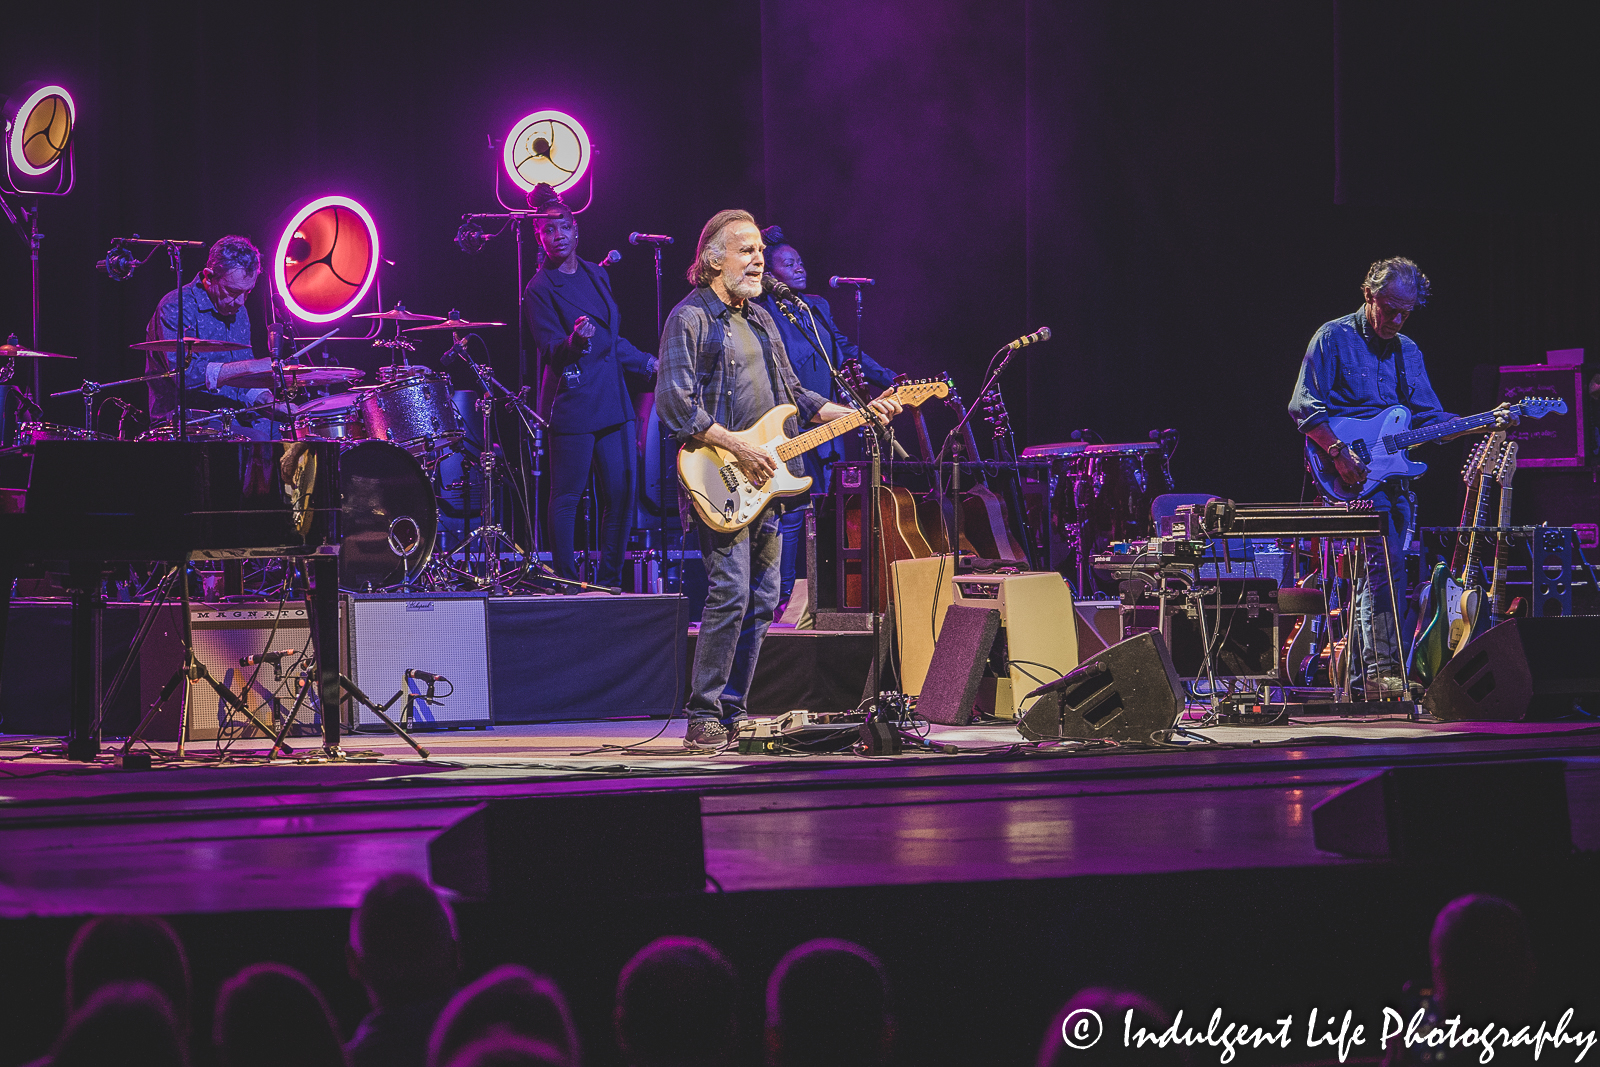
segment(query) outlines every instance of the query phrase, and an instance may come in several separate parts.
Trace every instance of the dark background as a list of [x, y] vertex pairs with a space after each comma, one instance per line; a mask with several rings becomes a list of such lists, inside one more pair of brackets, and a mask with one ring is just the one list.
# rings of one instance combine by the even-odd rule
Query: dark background
[[[406, 8], [291, 2], [251, 6], [57, 3], [0, 34], [0, 85], [59, 77], [78, 99], [77, 189], [44, 205], [42, 347], [81, 357], [45, 367], [48, 390], [134, 374], [141, 362], [128, 350], [170, 280], [157, 261], [120, 286], [93, 271], [110, 237], [132, 233], [208, 240], [237, 231], [268, 247], [284, 210], [324, 192], [348, 192], [370, 207], [382, 232], [384, 302], [508, 321], [515, 315], [515, 253], [506, 239], [469, 258], [451, 244], [461, 212], [495, 210], [488, 143], [530, 109], [555, 106], [581, 118], [595, 143], [595, 204], [581, 216], [583, 254], [625, 253], [612, 272], [628, 337], [652, 345], [653, 285], [648, 252], [625, 244], [629, 230], [667, 232], [665, 305], [677, 301], [700, 224], [716, 209], [737, 204], [783, 226], [805, 255], [816, 290], [830, 274], [868, 275], [864, 347], [890, 366], [919, 376], [950, 371], [969, 400], [995, 348], [1043, 324], [1055, 339], [1021, 354], [1003, 384], [1026, 443], [1056, 441], [1085, 426], [1112, 440], [1140, 440], [1152, 427], [1179, 427], [1178, 488], [1253, 500], [1296, 498], [1302, 488], [1296, 436], [1284, 410], [1305, 342], [1320, 323], [1355, 309], [1366, 264], [1393, 253], [1415, 257], [1434, 280], [1436, 298], [1410, 322], [1447, 408], [1475, 411], [1474, 366], [1542, 361], [1545, 349], [1596, 346], [1596, 17], [1590, 4], [1337, 3], [1192, 5], [1115, 2], [712, 0], [691, 4], [468, 3]], [[26, 248], [0, 233], [0, 329], [29, 335]], [[1448, 519], [1456, 501], [1459, 445], [1424, 456], [1440, 471], [1424, 483], [1424, 518]], [[502, 376], [517, 376], [515, 334], [490, 334]], [[826, 289], [847, 332], [856, 332], [850, 296]], [[357, 366], [380, 362], [372, 349], [347, 343], [338, 350]], [[76, 423], [82, 408], [63, 400], [49, 417]]]

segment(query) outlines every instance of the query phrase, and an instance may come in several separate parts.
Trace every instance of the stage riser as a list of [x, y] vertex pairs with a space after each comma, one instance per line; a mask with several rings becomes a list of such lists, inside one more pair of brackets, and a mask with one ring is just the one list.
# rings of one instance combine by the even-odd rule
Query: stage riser
[[[456, 685], [459, 698], [447, 701], [422, 728], [613, 718], [668, 714], [676, 708], [675, 685], [686, 685], [686, 604], [669, 596], [502, 597], [486, 601], [486, 625], [454, 627], [450, 640], [429, 636], [439, 626], [440, 612], [406, 611], [400, 599], [391, 619], [377, 617], [390, 605], [362, 603], [356, 613], [373, 612], [374, 624], [358, 626], [353, 647], [347, 653], [361, 688], [380, 705], [402, 684], [400, 670], [408, 665], [445, 675]], [[70, 696], [70, 606], [53, 602], [12, 604], [0, 688], [0, 732], [65, 736]], [[160, 613], [126, 686], [105, 715], [105, 735], [127, 735], [182, 661], [181, 620], [175, 606]], [[109, 685], [137, 628], [142, 605], [109, 604], [105, 624], [105, 680]], [[176, 740], [178, 700], [173, 696], [145, 734], [149, 740]], [[214, 652], [206, 665], [223, 681], [239, 673], [238, 654]], [[460, 609], [449, 596], [415, 600]], [[341, 603], [341, 627], [348, 637], [349, 600]], [[377, 720], [367, 712], [361, 719], [364, 730]], [[259, 638], [265, 642], [270, 624], [263, 625]], [[198, 609], [231, 607], [223, 605], [194, 605]]]

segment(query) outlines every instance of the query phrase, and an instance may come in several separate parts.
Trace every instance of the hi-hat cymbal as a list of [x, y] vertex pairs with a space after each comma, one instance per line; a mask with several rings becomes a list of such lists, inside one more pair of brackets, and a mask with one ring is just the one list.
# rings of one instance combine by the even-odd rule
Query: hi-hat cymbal
[[[283, 378], [290, 387], [305, 388], [347, 384], [365, 377], [365, 372], [361, 369], [342, 366], [319, 366], [291, 364], [282, 367]], [[252, 359], [226, 364], [218, 371], [218, 385], [239, 388], [275, 388], [278, 378], [270, 359]]]
[[440, 322], [420, 327], [407, 328], [404, 332], [412, 332], [442, 330], [464, 330], [505, 326], [505, 323], [497, 322], [476, 322], [453, 319], [447, 319]]
[[31, 350], [12, 344], [0, 344], [0, 360], [19, 359], [75, 359], [75, 356]]
[[174, 352], [180, 347], [180, 340], [190, 353], [202, 353], [249, 350], [250, 344], [192, 338], [181, 339], [161, 339], [133, 344], [129, 348], [146, 351]]
[[412, 313], [406, 310], [403, 305], [397, 304], [395, 308], [388, 311], [372, 313], [363, 313], [350, 316], [355, 318], [415, 321], [441, 321], [445, 317], [434, 315]]

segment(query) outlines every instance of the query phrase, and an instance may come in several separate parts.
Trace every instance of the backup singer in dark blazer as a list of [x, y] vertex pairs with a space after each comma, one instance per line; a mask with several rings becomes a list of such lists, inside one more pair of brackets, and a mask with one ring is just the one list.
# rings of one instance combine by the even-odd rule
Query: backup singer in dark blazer
[[526, 315], [544, 370], [541, 396], [550, 397], [550, 493], [549, 516], [553, 567], [559, 576], [575, 580], [574, 548], [576, 511], [592, 467], [596, 471], [602, 514], [602, 557], [597, 582], [616, 586], [631, 526], [637, 461], [635, 414], [624, 371], [654, 375], [657, 360], [620, 336], [620, 315], [605, 268], [577, 257], [578, 227], [571, 213], [548, 186], [540, 185], [529, 200], [536, 209], [559, 212], [559, 217], [538, 220], [537, 236], [547, 259], [526, 290]]

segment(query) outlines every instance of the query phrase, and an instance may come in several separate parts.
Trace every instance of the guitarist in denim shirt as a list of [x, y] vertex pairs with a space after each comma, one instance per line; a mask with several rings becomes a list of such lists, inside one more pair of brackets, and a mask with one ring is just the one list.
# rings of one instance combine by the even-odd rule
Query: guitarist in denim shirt
[[[1416, 307], [1425, 304], [1430, 290], [1428, 278], [1412, 260], [1396, 257], [1374, 262], [1363, 281], [1363, 308], [1321, 326], [1308, 345], [1288, 411], [1299, 429], [1331, 458], [1339, 475], [1346, 483], [1359, 486], [1367, 474], [1365, 465], [1337, 437], [1329, 423], [1330, 416], [1373, 416], [1398, 403], [1412, 411], [1412, 426], [1418, 428], [1456, 417], [1444, 411], [1430, 382], [1420, 348], [1399, 330]], [[1383, 481], [1369, 498], [1385, 521], [1383, 538], [1368, 539], [1366, 573], [1353, 575], [1354, 633], [1358, 635], [1360, 675], [1366, 699], [1398, 699], [1408, 695], [1396, 610], [1403, 588], [1405, 538], [1416, 508], [1409, 478], [1395, 477]]]

